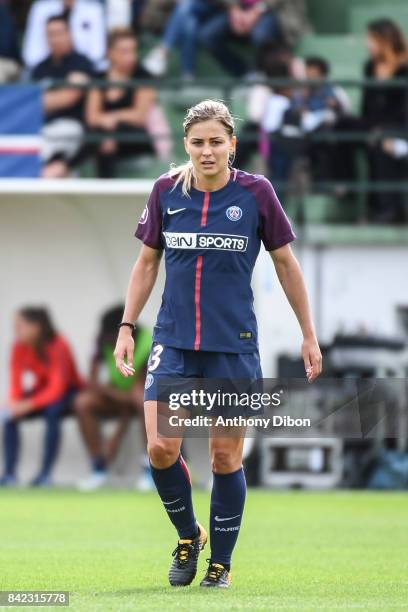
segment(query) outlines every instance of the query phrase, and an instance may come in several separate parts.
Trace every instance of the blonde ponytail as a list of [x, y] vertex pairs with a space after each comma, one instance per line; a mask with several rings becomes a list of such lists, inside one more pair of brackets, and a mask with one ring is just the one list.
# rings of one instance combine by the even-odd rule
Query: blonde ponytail
[[177, 177], [172, 191], [182, 182], [182, 191], [183, 195], [187, 197], [191, 197], [189, 193], [191, 189], [194, 175], [193, 172], [193, 165], [191, 161], [187, 161], [186, 163], [178, 165], [174, 164], [170, 165], [169, 176], [172, 177]]

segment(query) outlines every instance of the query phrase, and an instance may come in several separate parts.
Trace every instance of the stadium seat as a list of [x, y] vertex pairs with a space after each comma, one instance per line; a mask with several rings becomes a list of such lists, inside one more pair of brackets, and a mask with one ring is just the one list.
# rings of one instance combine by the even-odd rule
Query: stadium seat
[[308, 224], [347, 223], [354, 222], [358, 216], [358, 208], [355, 204], [353, 199], [339, 200], [332, 196], [327, 194], [309, 194], [297, 202], [301, 206], [301, 210], [298, 210], [297, 215], [301, 215], [304, 223]]
[[313, 29], [320, 34], [346, 34], [348, 25], [348, 10], [349, 6], [353, 0], [332, 0], [328, 1], [316, 0], [307, 0], [307, 9], [310, 22], [313, 24]]

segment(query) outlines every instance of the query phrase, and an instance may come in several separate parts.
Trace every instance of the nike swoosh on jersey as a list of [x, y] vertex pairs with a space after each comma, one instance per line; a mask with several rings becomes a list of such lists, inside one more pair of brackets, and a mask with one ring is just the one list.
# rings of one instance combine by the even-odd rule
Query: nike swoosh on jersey
[[218, 522], [231, 520], [235, 518], [237, 518], [241, 515], [236, 515], [234, 516], [225, 518], [221, 518], [217, 516], [215, 516], [215, 521], [217, 521]]
[[173, 504], [179, 501], [182, 498], [177, 498], [176, 500], [165, 502], [163, 500], [163, 504], [165, 505], [168, 505]]
[[168, 214], [171, 215], [176, 214], [185, 210], [186, 210], [186, 208], [182, 208], [171, 210], [173, 209], [168, 208], [167, 211]]

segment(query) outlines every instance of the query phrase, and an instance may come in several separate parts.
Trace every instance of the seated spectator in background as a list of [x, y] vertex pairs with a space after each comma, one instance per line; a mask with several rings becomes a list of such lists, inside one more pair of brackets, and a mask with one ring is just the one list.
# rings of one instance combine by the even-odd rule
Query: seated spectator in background
[[[302, 135], [299, 113], [294, 107], [295, 90], [290, 84], [281, 84], [272, 90], [267, 101], [261, 123], [262, 132], [266, 136], [265, 151], [267, 158], [268, 176], [275, 184], [278, 192], [284, 187], [279, 183], [286, 183], [289, 179], [294, 160], [304, 153], [305, 145]], [[280, 58], [270, 60], [267, 69], [269, 78], [288, 79], [292, 77], [288, 63]]]
[[[368, 27], [368, 36], [367, 40], [369, 52], [371, 56], [365, 67], [364, 75], [382, 81], [389, 79], [403, 79], [407, 82], [408, 74], [408, 44], [399, 25], [387, 19], [383, 19], [372, 22]], [[385, 83], [384, 87], [364, 90], [362, 104], [362, 117], [368, 128], [375, 131], [398, 130], [406, 126], [408, 103], [407, 86], [397, 89], [388, 87]], [[372, 181], [403, 181], [406, 177], [406, 166], [399, 158], [391, 155], [381, 147], [381, 143], [377, 141], [369, 152], [369, 164]], [[379, 222], [400, 222], [404, 220], [404, 195], [393, 191], [373, 194], [370, 199], [370, 206], [373, 217]]]
[[166, 72], [169, 52], [177, 46], [180, 50], [181, 77], [187, 81], [192, 80], [195, 74], [198, 39], [200, 30], [208, 19], [217, 15], [224, 15], [224, 10], [218, 6], [215, 0], [181, 0], [176, 5], [166, 25], [161, 44], [153, 49], [146, 57], [143, 63], [147, 70], [156, 76], [161, 76]]
[[18, 80], [20, 73], [20, 55], [18, 46], [17, 31], [8, 6], [4, 0], [0, 0], [0, 84]]
[[266, 44], [278, 43], [282, 46], [294, 46], [299, 36], [305, 29], [307, 25], [305, 5], [304, 0], [221, 0], [225, 10], [209, 19], [200, 29], [199, 40], [203, 47], [212, 53], [219, 62], [231, 75], [239, 77], [247, 73], [247, 66], [242, 56], [231, 49], [229, 43], [233, 40], [249, 40], [253, 46], [257, 49]]
[[139, 33], [141, 26], [140, 19], [141, 21], [141, 16], [147, 0], [131, 0], [131, 25], [133, 29], [136, 33]]
[[[305, 76], [307, 80], [316, 82], [300, 90], [295, 96], [293, 106], [300, 112], [300, 124], [304, 135], [330, 130], [340, 117], [351, 115], [351, 101], [343, 88], [332, 85], [327, 82], [330, 72], [330, 65], [325, 59], [318, 57], [310, 57], [305, 59]], [[315, 181], [327, 181], [332, 179], [334, 175], [332, 148], [332, 144], [327, 141], [316, 141], [310, 140], [307, 144], [305, 153], [310, 162], [312, 175]]]
[[330, 74], [330, 65], [324, 58], [316, 57], [308, 57], [305, 61], [305, 76], [307, 80], [316, 82], [314, 84], [310, 84], [301, 92], [300, 103], [305, 113], [317, 113], [322, 112], [321, 121], [316, 114], [315, 120], [318, 125], [322, 122], [328, 121], [332, 123], [338, 114], [349, 114], [351, 111], [351, 103], [347, 94], [343, 88], [335, 85], [331, 85], [327, 80]]
[[157, 36], [162, 34], [168, 19], [172, 11], [179, 0], [134, 0], [134, 4], [139, 5], [140, 6], [136, 6], [138, 21], [138, 26], [144, 31], [149, 31]]
[[[144, 420], [144, 385], [147, 365], [152, 339], [151, 332], [137, 325], [135, 335], [134, 376], [125, 379], [117, 369], [113, 352], [115, 347], [119, 323], [121, 322], [123, 313], [123, 304], [109, 310], [102, 316], [96, 352], [92, 362], [90, 378], [86, 389], [79, 393], [75, 400], [75, 409], [79, 419], [80, 429], [92, 462], [92, 474], [78, 486], [83, 490], [94, 490], [105, 484], [108, 477], [108, 469], [117, 453], [121, 441], [128, 427], [132, 414], [137, 414], [141, 420], [141, 429], [144, 449], [147, 448]], [[116, 430], [112, 436], [104, 441], [101, 432], [101, 418], [105, 417], [114, 417], [118, 422]], [[142, 465], [143, 472], [138, 484], [141, 489], [152, 488], [148, 457], [144, 453]], [[102, 382], [100, 375], [103, 368], [108, 381]]]
[[[365, 65], [364, 76], [379, 81], [382, 85], [374, 88], [366, 87], [363, 91], [361, 114], [359, 118], [352, 117], [340, 120], [337, 129], [341, 131], [369, 131], [371, 134], [368, 139], [356, 144], [346, 142], [338, 144], [336, 166], [338, 170], [338, 179], [351, 180], [355, 177], [354, 156], [356, 148], [362, 146], [367, 156], [370, 182], [387, 181], [395, 182], [402, 181], [406, 176], [406, 167], [404, 161], [391, 153], [382, 145], [385, 131], [397, 132], [406, 126], [406, 119], [408, 104], [407, 87], [395, 88], [387, 84], [387, 79], [402, 79], [406, 82], [408, 75], [408, 44], [399, 25], [387, 19], [380, 19], [369, 24], [367, 30], [367, 43], [370, 59]], [[390, 190], [370, 194], [368, 204], [370, 220], [380, 223], [398, 223], [404, 220], [404, 195], [398, 192]]]
[[[168, 138], [168, 127], [163, 115], [158, 112], [156, 102], [157, 94], [155, 89], [147, 83], [136, 87], [113, 87], [101, 89], [93, 89], [88, 93], [86, 116], [88, 126], [104, 138], [97, 149], [98, 176], [102, 178], [114, 178], [117, 161], [124, 157], [155, 153], [152, 131], [157, 135], [157, 146], [163, 146]], [[122, 82], [137, 79], [149, 80], [152, 76], [138, 64], [137, 53], [137, 43], [131, 30], [118, 29], [111, 32], [108, 39], [108, 57], [111, 65], [104, 77], [105, 81]], [[115, 134], [135, 139], [122, 141], [115, 140]]]
[[[83, 104], [85, 95], [84, 89], [67, 87], [48, 89], [44, 92], [43, 101], [46, 125], [43, 130], [43, 144], [41, 156], [44, 165], [43, 170], [43, 178], [62, 178], [67, 176], [81, 149], [83, 142], [84, 131], [83, 122]], [[33, 69], [32, 78], [36, 81], [43, 81], [61, 79], [74, 84], [86, 83], [92, 75], [92, 66], [87, 58], [74, 50], [67, 20], [63, 15], [49, 18], [46, 29], [48, 45], [51, 51], [49, 56]]]
[[1, 486], [11, 486], [16, 484], [16, 472], [19, 455], [19, 425], [23, 419], [39, 415], [46, 419], [46, 427], [42, 465], [38, 474], [31, 483], [32, 486], [49, 486], [51, 472], [58, 454], [60, 438], [60, 420], [65, 411], [69, 408], [77, 391], [82, 385], [71, 350], [66, 340], [55, 330], [47, 310], [43, 308], [26, 307], [18, 311], [14, 320], [14, 329], [15, 341], [12, 348], [9, 397], [6, 405], [9, 415], [4, 422], [4, 474], [0, 481]]
[[382, 146], [384, 152], [390, 155], [396, 159], [404, 159], [408, 158], [408, 140], [401, 139], [397, 138], [388, 138], [383, 141]]
[[261, 129], [269, 99], [273, 93], [273, 89], [265, 80], [277, 78], [291, 78], [300, 80], [305, 78], [305, 69], [303, 60], [295, 57], [287, 49], [283, 49], [276, 44], [268, 44], [261, 47], [257, 55], [257, 69], [259, 82], [250, 86], [248, 93], [246, 115], [246, 120], [240, 131], [237, 146], [237, 152], [235, 162], [237, 167], [245, 169], [252, 155], [258, 151], [265, 159], [269, 153], [269, 148], [265, 140], [265, 134]]
[[23, 59], [26, 66], [31, 69], [45, 59], [51, 51], [46, 34], [46, 28], [49, 17], [64, 14], [69, 24], [75, 50], [86, 56], [93, 65], [93, 68], [97, 71], [106, 69], [106, 29], [104, 8], [102, 3], [97, 0], [37, 0], [32, 6], [29, 13], [23, 41]]

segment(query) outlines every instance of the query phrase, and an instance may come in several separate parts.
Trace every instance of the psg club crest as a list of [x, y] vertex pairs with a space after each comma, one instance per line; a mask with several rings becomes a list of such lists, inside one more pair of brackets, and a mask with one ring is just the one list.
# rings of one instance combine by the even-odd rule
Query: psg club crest
[[242, 215], [242, 209], [239, 207], [234, 205], [232, 206], [231, 206], [227, 209], [226, 214], [227, 218], [231, 221], [237, 221], [241, 219]]
[[145, 385], [145, 389], [147, 389], [151, 387], [154, 381], [154, 378], [152, 374], [150, 373], [149, 373], [146, 378]]
[[147, 205], [146, 205], [143, 211], [139, 221], [139, 224], [145, 224], [148, 218], [148, 209]]

